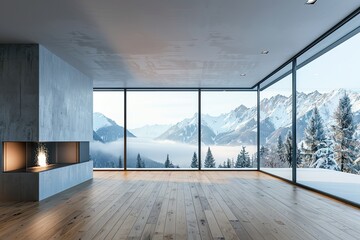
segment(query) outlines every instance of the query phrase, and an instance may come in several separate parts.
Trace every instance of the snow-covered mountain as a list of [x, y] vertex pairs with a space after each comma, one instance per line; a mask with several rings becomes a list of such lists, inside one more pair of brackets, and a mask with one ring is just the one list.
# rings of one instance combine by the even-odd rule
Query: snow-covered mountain
[[146, 125], [142, 127], [138, 128], [130, 129], [128, 130], [130, 131], [138, 137], [147, 138], [155, 138], [161, 135], [162, 134], [172, 126], [170, 125], [164, 125], [156, 124], [154, 125]]
[[[257, 127], [256, 122], [257, 110], [255, 106], [250, 108], [242, 105], [228, 113], [217, 116], [202, 115], [202, 141], [206, 144], [232, 145], [245, 144], [256, 144], [256, 137]], [[303, 131], [311, 114], [313, 108], [317, 106], [322, 117], [326, 127], [332, 125], [332, 117], [340, 99], [346, 92], [349, 96], [351, 100], [355, 123], [360, 122], [360, 94], [348, 90], [340, 89], [327, 93], [320, 93], [316, 91], [309, 93], [297, 93], [297, 116], [298, 140], [303, 139]], [[292, 120], [292, 101], [291, 96], [287, 97], [281, 95], [277, 95], [270, 98], [265, 98], [260, 101], [260, 126], [261, 130], [260, 135], [260, 140], [262, 144], [269, 142], [276, 143], [276, 140], [280, 134], [284, 137], [291, 128]], [[170, 128], [157, 139], [166, 139], [180, 142], [193, 143], [197, 143], [197, 114], [192, 118], [183, 120]]]
[[[202, 141], [206, 144], [231, 145], [251, 145], [256, 144], [257, 123], [257, 111], [256, 106], [249, 108], [243, 105], [241, 105], [228, 113], [217, 116], [211, 116], [204, 113], [201, 117], [201, 127]], [[317, 106], [326, 127], [332, 124], [333, 114], [338, 105], [339, 100], [346, 92], [351, 100], [355, 123], [360, 122], [360, 93], [342, 89], [338, 89], [328, 93], [321, 93], [317, 91], [309, 93], [297, 92], [297, 135], [299, 142], [303, 137], [303, 133], [313, 108]], [[284, 139], [288, 131], [291, 130], [292, 118], [292, 101], [291, 96], [276, 95], [272, 97], [262, 99], [260, 103], [260, 140], [262, 145], [269, 142], [276, 143], [278, 137], [281, 133]], [[168, 140], [192, 144], [198, 143], [198, 117], [195, 113], [193, 117], [185, 119], [172, 126], [166, 125], [148, 125], [140, 128], [134, 129], [127, 133], [129, 137], [133, 137], [137, 136], [151, 138], [159, 140]], [[110, 119], [100, 113], [94, 113], [94, 139], [105, 142], [114, 141], [123, 137], [123, 128]]]
[[[333, 114], [339, 103], [339, 100], [346, 92], [351, 100], [352, 107], [352, 111], [354, 115], [354, 122], [356, 123], [360, 121], [360, 94], [349, 90], [339, 89], [326, 93], [321, 93], [317, 91], [307, 93], [297, 92], [297, 140], [300, 141], [304, 138], [304, 130], [315, 106], [318, 108], [326, 129], [330, 131], [329, 127], [333, 124]], [[271, 142], [276, 143], [276, 140], [280, 134], [284, 137], [291, 128], [292, 120], [291, 116], [292, 114], [292, 105], [291, 96], [286, 97], [278, 95], [267, 99], [263, 99], [261, 102], [261, 118], [260, 127], [265, 129], [268, 131], [262, 132], [262, 143]]]
[[[93, 137], [94, 141], [100, 141], [105, 143], [108, 142], [112, 142], [124, 137], [124, 127], [120, 126], [114, 121], [107, 117], [101, 113], [97, 112], [93, 113]], [[135, 135], [128, 131], [127, 132], [127, 136], [130, 137], [135, 137]]]
[[[237, 108], [229, 112], [229, 113], [218, 116], [202, 115], [201, 122], [201, 129], [202, 141], [206, 144], [232, 145], [241, 144], [256, 144], [256, 107], [248, 108], [242, 105]], [[195, 144], [198, 140], [197, 127], [198, 119], [196, 113], [192, 118], [181, 121], [166, 131], [165, 133], [158, 137], [158, 139], [165, 140], [170, 140]]]
[[93, 113], [93, 129], [95, 132], [99, 129], [105, 127], [111, 126], [116, 124], [117, 125], [114, 121], [109, 118], [108, 118], [103, 114], [98, 112], [94, 112], [96, 113]]

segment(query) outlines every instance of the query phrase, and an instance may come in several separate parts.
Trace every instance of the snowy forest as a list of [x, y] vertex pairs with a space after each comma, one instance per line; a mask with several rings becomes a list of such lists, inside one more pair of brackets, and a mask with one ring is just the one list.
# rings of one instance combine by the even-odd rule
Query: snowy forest
[[[317, 106], [314, 106], [306, 123], [303, 133], [297, 133], [303, 137], [298, 143], [296, 165], [300, 168], [321, 168], [355, 174], [360, 174], [360, 145], [358, 133], [356, 133], [357, 125], [354, 121], [354, 115], [352, 111], [352, 105], [348, 94], [346, 92], [340, 98], [336, 108], [330, 119], [330, 124], [325, 125]], [[293, 148], [291, 131], [289, 130], [284, 139], [281, 134], [278, 136], [276, 144], [270, 145], [260, 146], [260, 157], [264, 167], [276, 168], [291, 167], [295, 162], [292, 158], [292, 154]]]
[[[237, 157], [235, 162], [233, 159], [227, 158], [227, 160], [220, 164], [216, 166], [216, 161], [211, 151], [211, 147], [208, 147], [205, 158], [204, 163], [202, 167], [205, 168], [217, 168], [215, 167], [222, 168], [253, 168], [256, 164], [256, 160], [255, 156], [251, 157], [247, 151], [245, 146], [243, 146]], [[199, 161], [196, 152], [194, 152], [190, 163], [188, 168], [195, 168], [195, 169], [199, 168]], [[167, 154], [166, 159], [162, 167], [165, 168], [180, 168], [180, 165], [174, 165], [170, 158], [169, 154]], [[141, 157], [140, 153], [138, 153], [136, 159], [136, 168], [146, 168], [146, 162]], [[122, 167], [122, 162], [120, 164]]]

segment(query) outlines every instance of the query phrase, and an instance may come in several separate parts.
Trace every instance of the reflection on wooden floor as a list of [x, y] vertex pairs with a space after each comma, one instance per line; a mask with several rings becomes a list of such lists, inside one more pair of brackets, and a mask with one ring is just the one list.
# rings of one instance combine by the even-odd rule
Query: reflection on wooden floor
[[357, 240], [360, 235], [360, 211], [357, 209], [318, 194], [291, 185], [259, 172], [164, 172], [132, 171], [134, 172], [95, 172], [93, 181], [74, 188], [39, 203], [0, 203], [0, 239], [170, 239], [252, 239], [256, 240], [289, 239], [336, 239]]

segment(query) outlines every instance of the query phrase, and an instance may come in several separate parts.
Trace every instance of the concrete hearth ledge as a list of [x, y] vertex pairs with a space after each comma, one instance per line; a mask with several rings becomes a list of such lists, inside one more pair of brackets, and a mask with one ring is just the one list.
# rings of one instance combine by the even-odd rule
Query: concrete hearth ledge
[[93, 178], [93, 161], [79, 163], [56, 168], [41, 172], [34, 172], [30, 173], [24, 172], [4, 173], [0, 174], [0, 200], [13, 201], [40, 201], [89, 180]]

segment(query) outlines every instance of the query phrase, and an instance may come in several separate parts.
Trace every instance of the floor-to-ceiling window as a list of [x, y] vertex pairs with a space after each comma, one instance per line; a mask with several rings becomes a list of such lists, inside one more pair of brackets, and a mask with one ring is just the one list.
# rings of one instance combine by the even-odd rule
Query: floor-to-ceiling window
[[[260, 92], [260, 105], [256, 106], [256, 92], [250, 90], [209, 90], [197, 89], [184, 91], [146, 90], [127, 90], [127, 110], [124, 114], [124, 91], [94, 91], [94, 129], [90, 152], [96, 168], [123, 168], [125, 158], [127, 162], [127, 168], [215, 169], [255, 169], [257, 165], [257, 149], [259, 149], [260, 163], [261, 170], [356, 203], [360, 203], [360, 91], [358, 75], [358, 58], [360, 51], [359, 16], [352, 20], [310, 48], [295, 59], [259, 84]], [[124, 157], [124, 122], [127, 122], [127, 155]], [[201, 109], [201, 144], [199, 144], [198, 113]], [[257, 109], [260, 109], [259, 128], [259, 139], [257, 139]], [[296, 125], [296, 147], [293, 141], [294, 135], [292, 131]], [[293, 100], [292, 91], [296, 91], [296, 109]], [[292, 63], [297, 63], [296, 69], [292, 69]], [[296, 78], [296, 88], [291, 84]], [[199, 106], [199, 96], [201, 96], [201, 106]]]
[[297, 141], [299, 148], [300, 163], [297, 170], [297, 182], [340, 197], [351, 201], [360, 203], [360, 99], [360, 79], [359, 75], [360, 51], [360, 33], [356, 35], [311, 61], [297, 70], [297, 104]]
[[94, 163], [94, 168], [105, 168], [114, 169], [118, 168], [122, 169], [124, 166], [124, 103], [124, 91], [94, 91], [93, 96], [93, 140], [90, 144], [90, 156]]
[[174, 169], [197, 169], [199, 164], [198, 157], [198, 91], [127, 91], [127, 128], [128, 132], [127, 139], [127, 168], [151, 168]]
[[271, 84], [260, 92], [260, 146], [259, 150], [260, 154], [260, 164], [261, 170], [289, 180], [292, 180], [292, 153], [293, 145], [292, 140], [293, 136], [292, 131], [292, 75], [291, 72], [274, 80], [276, 83]]
[[202, 91], [201, 96], [201, 129], [202, 169], [209, 169], [218, 168], [225, 170], [230, 168], [245, 169], [253, 169], [257, 167], [256, 151], [257, 149], [257, 95], [256, 91]]

